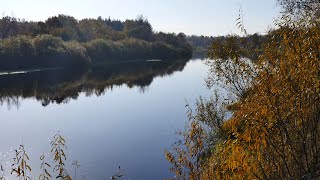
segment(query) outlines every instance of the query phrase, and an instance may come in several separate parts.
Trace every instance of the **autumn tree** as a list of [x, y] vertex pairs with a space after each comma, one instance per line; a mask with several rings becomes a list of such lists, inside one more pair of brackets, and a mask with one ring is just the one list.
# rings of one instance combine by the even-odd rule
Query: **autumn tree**
[[[320, 76], [319, 45], [320, 39], [319, 21], [309, 16], [301, 16], [297, 19], [290, 16], [297, 17], [297, 14], [285, 14], [277, 22], [278, 30], [272, 32], [263, 47], [263, 52], [251, 66], [241, 55], [241, 47], [232, 35], [222, 46], [213, 45], [209, 54], [211, 69], [220, 79], [220, 83], [225, 84], [237, 93], [236, 103], [227, 106], [232, 112], [232, 116], [223, 120], [221, 131], [225, 136], [212, 141], [215, 146], [209, 147], [211, 155], [201, 162], [197, 179], [317, 179], [320, 175]], [[209, 117], [203, 116], [199, 122], [209, 122]], [[182, 163], [185, 159], [182, 153], [177, 153], [177, 157], [182, 157]], [[192, 127], [186, 132], [196, 132]], [[187, 150], [191, 145], [184, 143]], [[178, 167], [173, 160], [174, 167]], [[185, 143], [189, 138], [184, 138]], [[205, 149], [209, 146], [203, 147], [199, 146]]]

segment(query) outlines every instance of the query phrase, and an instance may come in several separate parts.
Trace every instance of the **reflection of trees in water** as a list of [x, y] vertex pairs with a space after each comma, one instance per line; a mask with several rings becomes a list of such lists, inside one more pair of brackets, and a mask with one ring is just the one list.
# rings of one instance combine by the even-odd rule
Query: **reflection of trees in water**
[[139, 87], [139, 91], [140, 93], [144, 93], [148, 91], [149, 90], [149, 86], [141, 86], [143, 87]]
[[10, 110], [12, 106], [16, 107], [18, 110], [20, 106], [20, 102], [19, 98], [21, 97], [17, 96], [14, 96], [10, 97], [1, 97], [0, 100], [0, 104], [1, 106], [5, 104], [7, 104], [7, 106]]
[[9, 108], [14, 107], [19, 108], [21, 99], [33, 98], [41, 102], [44, 107], [51, 103], [68, 103], [70, 100], [79, 98], [80, 93], [84, 93], [85, 96], [90, 96], [94, 95], [99, 96], [104, 94], [108, 91], [111, 91], [115, 88], [125, 85], [130, 88], [137, 87], [142, 94], [147, 91], [149, 86], [155, 77], [161, 77], [169, 75], [177, 71], [182, 71], [189, 60], [176, 60], [175, 61], [145, 62], [126, 63], [102, 66], [102, 65], [94, 67], [88, 70], [78, 71], [73, 71], [69, 69], [61, 70], [54, 70], [21, 74], [4, 75], [0, 77], [0, 104], [2, 105], [6, 104]]

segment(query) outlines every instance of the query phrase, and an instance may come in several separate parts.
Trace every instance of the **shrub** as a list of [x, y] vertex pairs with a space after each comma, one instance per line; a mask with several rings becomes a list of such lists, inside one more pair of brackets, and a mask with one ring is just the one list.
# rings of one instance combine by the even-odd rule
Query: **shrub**
[[66, 54], [66, 55], [72, 57], [76, 57], [84, 59], [88, 61], [90, 61], [90, 57], [88, 55], [87, 50], [83, 45], [76, 41], [68, 41], [70, 42], [65, 42]]
[[93, 60], [94, 61], [101, 61], [107, 59], [111, 59], [114, 54], [114, 51], [115, 43], [109, 40], [100, 39], [96, 39], [85, 44], [85, 46], [89, 55]]
[[23, 35], [19, 35], [17, 36], [11, 37], [7, 39], [1, 40], [0, 43], [1, 54], [5, 55], [20, 56], [29, 56], [34, 55], [35, 51], [31, 37]]
[[59, 37], [55, 37], [51, 35], [47, 34], [43, 34], [45, 35], [39, 35], [34, 38], [34, 46], [36, 50], [36, 55], [41, 55], [39, 56], [46, 55], [59, 55], [64, 54], [66, 53], [65, 48], [66, 50], [63, 40]]

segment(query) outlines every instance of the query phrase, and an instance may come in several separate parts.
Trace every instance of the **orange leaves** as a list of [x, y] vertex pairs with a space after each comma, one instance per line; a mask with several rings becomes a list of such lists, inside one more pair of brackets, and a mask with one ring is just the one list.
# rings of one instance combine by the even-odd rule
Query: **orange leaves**
[[[319, 22], [301, 27], [299, 23], [287, 22], [282, 27], [268, 35], [270, 39], [264, 48], [264, 52], [259, 58], [259, 62], [251, 67], [255, 70], [251, 72], [247, 66], [242, 66], [242, 61], [234, 54], [238, 53], [231, 39], [223, 49], [212, 50], [211, 53], [219, 53], [215, 57], [223, 58], [222, 55], [234, 59], [224, 61], [220, 59], [215, 62], [217, 71], [227, 85], [233, 85], [234, 89], [242, 91], [238, 102], [229, 106], [233, 113], [232, 117], [223, 121], [220, 131], [224, 133], [224, 138], [216, 139], [211, 147], [209, 157], [205, 158], [200, 164], [189, 164], [185, 167], [194, 168], [201, 165], [201, 179], [299, 179], [306, 177], [315, 179], [320, 177], [317, 167], [320, 162], [318, 155], [320, 151], [320, 54], [320, 35]], [[192, 123], [190, 128], [185, 137], [187, 147], [186, 151], [180, 151], [179, 163], [191, 162], [195, 161], [183, 161], [188, 155], [193, 155], [200, 150], [194, 147], [206, 147], [206, 136], [198, 136], [204, 131], [200, 131], [197, 123]], [[239, 73], [245, 73], [248, 69], [251, 73], [252, 82], [239, 78]], [[208, 115], [213, 114], [206, 111], [200, 111], [201, 122], [206, 122]], [[172, 161], [176, 158], [170, 154], [167, 158]], [[240, 65], [229, 64], [225, 62], [236, 62]], [[207, 109], [211, 112], [215, 109]]]
[[11, 174], [15, 173], [20, 179], [26, 180], [30, 179], [29, 174], [30, 172], [31, 174], [31, 168], [27, 163], [27, 162], [29, 159], [28, 155], [27, 154], [23, 145], [20, 145], [18, 149], [16, 151], [16, 157], [14, 158], [14, 162], [12, 165], [12, 167]]
[[[319, 173], [314, 171], [314, 164], [319, 164], [320, 161], [316, 154], [320, 151], [320, 124], [319, 120], [320, 108], [320, 57], [319, 48], [320, 37], [319, 22], [315, 24], [310, 24], [306, 27], [298, 24], [289, 27], [285, 26], [275, 31], [273, 37], [271, 34], [269, 41], [265, 47], [265, 51], [260, 57], [257, 73], [249, 87], [248, 93], [244, 96], [240, 96], [240, 100], [235, 108], [230, 107], [233, 112], [233, 117], [223, 123], [223, 129], [227, 134], [228, 139], [212, 150], [215, 152], [209, 159], [206, 172], [211, 171], [217, 179], [238, 179], [241, 177], [247, 177], [244, 179], [282, 179], [286, 178], [297, 179], [307, 176], [314, 177], [320, 177]], [[227, 84], [231, 85], [232, 78], [228, 78]], [[220, 67], [222, 72], [226, 75], [225, 69]]]
[[[271, 46], [267, 46], [267, 50], [261, 57], [260, 61], [266, 61], [269, 67], [260, 70], [258, 75], [255, 80], [254, 93], [241, 100], [243, 104], [234, 115], [232, 119], [225, 123], [225, 127], [231, 132], [236, 133], [237, 143], [227, 143], [224, 151], [231, 153], [227, 156], [232, 170], [234, 170], [233, 166], [235, 157], [247, 154], [249, 159], [249, 166], [254, 166], [257, 162], [262, 163], [263, 169], [252, 168], [246, 173], [258, 175], [262, 178], [264, 173], [276, 177], [283, 177], [288, 176], [297, 177], [302, 174], [291, 170], [293, 169], [300, 168], [306, 169], [311, 167], [304, 167], [303, 164], [310, 163], [308, 159], [314, 155], [310, 152], [301, 150], [305, 149], [316, 150], [319, 142], [316, 137], [314, 139], [309, 138], [312, 131], [317, 131], [320, 124], [314, 119], [308, 118], [315, 112], [310, 107], [319, 106], [319, 86], [319, 79], [314, 78], [319, 72], [319, 56], [311, 54], [318, 54], [318, 49], [312, 49], [313, 45], [320, 41], [320, 37], [315, 37], [302, 29], [293, 31], [289, 30], [282, 31], [283, 37], [281, 51], [277, 47]], [[301, 142], [311, 142], [315, 145], [301, 146]], [[296, 156], [303, 156], [310, 157], [303, 160], [297, 158]], [[236, 144], [242, 148], [240, 153], [238, 147], [234, 147]], [[240, 163], [238, 168], [243, 167]], [[233, 142], [236, 140], [229, 140], [228, 141]], [[247, 150], [251, 151], [249, 154]], [[314, 31], [315, 27], [311, 30]]]
[[186, 132], [182, 132], [183, 140], [185, 142], [181, 142], [174, 147], [173, 153], [169, 152], [170, 151], [165, 150], [165, 154], [166, 158], [172, 165], [170, 171], [174, 173], [180, 179], [199, 179], [200, 173], [201, 160], [201, 156], [203, 156], [204, 150], [204, 131], [202, 126], [196, 121], [192, 121]]
[[66, 158], [65, 150], [67, 149], [65, 142], [65, 139], [61, 136], [59, 132], [56, 134], [55, 134], [53, 139], [50, 144], [51, 144], [51, 152], [54, 157], [53, 162], [54, 160], [55, 165], [53, 169], [53, 171], [57, 172], [59, 177], [68, 178], [69, 176], [65, 168], [65, 164]]

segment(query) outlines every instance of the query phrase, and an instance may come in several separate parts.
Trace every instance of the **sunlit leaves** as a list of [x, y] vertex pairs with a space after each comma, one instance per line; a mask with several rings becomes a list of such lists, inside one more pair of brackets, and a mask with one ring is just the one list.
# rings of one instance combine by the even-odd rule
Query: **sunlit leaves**
[[[227, 108], [233, 111], [232, 117], [223, 121], [221, 130], [226, 135], [216, 145], [211, 148], [211, 155], [203, 161], [200, 175], [201, 179], [317, 179], [320, 175], [320, 160], [319, 156], [320, 148], [320, 59], [319, 46], [320, 38], [319, 21], [308, 17], [302, 21], [285, 15], [281, 20], [277, 22], [278, 29], [268, 34], [268, 42], [263, 46], [264, 51], [254, 64], [245, 63], [241, 59], [241, 46], [237, 43], [236, 38], [231, 37], [223, 44], [213, 44], [209, 54], [213, 60], [211, 60], [211, 67], [212, 77], [216, 76], [220, 82], [238, 95], [238, 101]], [[178, 153], [178, 157], [171, 153], [168, 157], [175, 167], [179, 167], [179, 157], [185, 153]], [[201, 112], [203, 119], [208, 120], [207, 112]], [[187, 132], [194, 132], [192, 125]], [[213, 80], [209, 78], [208, 83], [212, 85]], [[198, 109], [204, 109], [200, 105]]]
[[15, 175], [21, 179], [26, 180], [27, 180], [31, 179], [29, 175], [30, 172], [31, 174], [31, 168], [28, 164], [29, 159], [30, 160], [28, 155], [27, 154], [23, 145], [20, 145], [18, 149], [16, 150], [15, 151], [15, 155], [14, 162], [12, 165], [12, 169], [11, 174], [17, 174]]
[[52, 178], [51, 174], [49, 173], [48, 168], [51, 168], [51, 165], [45, 162], [45, 156], [43, 155], [40, 156], [41, 164], [40, 169], [42, 170], [42, 174], [39, 175], [39, 180], [50, 180], [48, 179]]
[[53, 171], [58, 173], [57, 179], [59, 177], [64, 178], [68, 178], [69, 176], [65, 167], [66, 156], [65, 151], [67, 148], [66, 144], [65, 143], [65, 139], [59, 134], [61, 133], [57, 133], [54, 137], [50, 144], [51, 144], [51, 153], [54, 158], [53, 160], [55, 164]]
[[180, 179], [188, 179], [195, 180], [199, 179], [200, 175], [201, 162], [201, 158], [204, 154], [204, 142], [203, 142], [205, 134], [203, 129], [199, 123], [195, 121], [192, 121], [189, 128], [189, 131], [181, 132], [184, 142], [179, 142], [174, 148], [174, 154], [166, 150], [165, 152], [166, 158], [173, 166], [169, 169]]
[[[298, 179], [304, 177], [308, 177], [313, 178], [318, 176], [318, 172], [313, 169], [319, 164], [319, 159], [316, 152], [319, 152], [319, 130], [320, 126], [319, 121], [319, 93], [320, 83], [317, 77], [319, 72], [319, 54], [318, 45], [320, 41], [318, 23], [304, 27], [305, 23], [291, 22], [286, 21], [279, 30], [272, 32], [273, 34], [266, 45], [264, 53], [260, 57], [256, 65], [256, 75], [250, 85], [250, 93], [241, 97], [236, 109], [232, 118], [224, 123], [224, 129], [229, 133], [229, 138], [224, 145], [224, 147], [218, 155], [210, 158], [211, 163], [217, 166], [212, 166], [215, 170], [224, 172], [220, 178], [228, 178], [237, 179], [244, 176], [250, 179], [280, 179], [287, 178]], [[229, 71], [233, 71], [230, 67]]]
[[[53, 158], [53, 162], [56, 164], [53, 167], [47, 162], [44, 154], [40, 156], [41, 166], [40, 164], [41, 173], [38, 177], [39, 180], [60, 179], [58, 178], [72, 180], [71, 176], [68, 174], [65, 163], [66, 159], [66, 153], [65, 155], [66, 148], [65, 139], [61, 136], [59, 132], [53, 136], [54, 137], [50, 144], [51, 146], [51, 154]], [[31, 175], [32, 170], [28, 163], [30, 159], [28, 155], [25, 150], [24, 145], [20, 145], [18, 149], [15, 151], [15, 155], [13, 163], [11, 169], [11, 174], [14, 175], [20, 179], [26, 180], [30, 180], [32, 176]], [[2, 175], [0, 176], [0, 180], [8, 179], [4, 175], [4, 168], [0, 163]], [[54, 179], [53, 176], [55, 175], [57, 176]]]
[[211, 156], [213, 152], [211, 148], [218, 148], [219, 144], [226, 138], [226, 134], [222, 129], [223, 120], [226, 115], [226, 112], [224, 108], [224, 104], [219, 100], [221, 100], [217, 93], [212, 98], [208, 100], [201, 98], [197, 101], [197, 107], [194, 112], [190, 107], [188, 110], [188, 116], [190, 121], [186, 127], [186, 130], [179, 133], [182, 138], [181, 140], [176, 142], [174, 146], [172, 151], [165, 150], [166, 159], [172, 164], [170, 171], [175, 174], [178, 179], [195, 179], [193, 180], [202, 179], [201, 175], [204, 171], [203, 165], [207, 161], [206, 159]]

